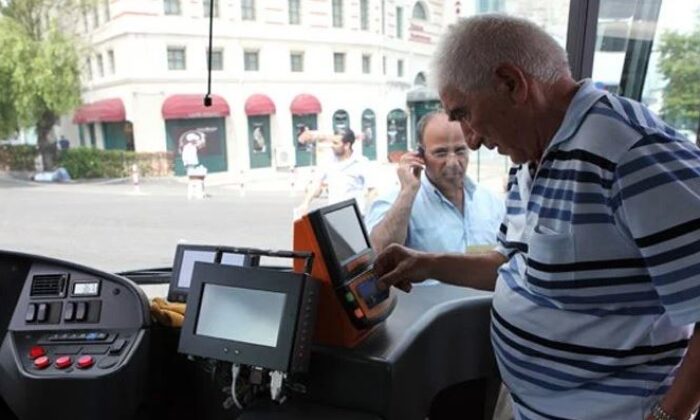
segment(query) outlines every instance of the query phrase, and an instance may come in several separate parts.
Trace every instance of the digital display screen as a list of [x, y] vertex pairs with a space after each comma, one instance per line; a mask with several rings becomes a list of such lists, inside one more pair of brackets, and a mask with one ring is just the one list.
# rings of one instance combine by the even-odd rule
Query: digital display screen
[[224, 265], [243, 266], [245, 261], [245, 255], [241, 254], [229, 253], [223, 253], [221, 259], [220, 264]]
[[192, 276], [195, 263], [199, 261], [203, 262], [214, 263], [216, 256], [216, 251], [207, 251], [185, 250], [183, 254], [178, 280], [178, 287], [183, 288], [189, 288], [191, 283]]
[[364, 237], [361, 221], [355, 211], [353, 206], [348, 206], [325, 214], [324, 217], [334, 253], [338, 261], [343, 265], [348, 259], [371, 247]]
[[91, 282], [87, 283], [75, 283], [73, 289], [73, 296], [97, 296], [99, 293], [99, 282]]
[[224, 286], [213, 284], [205, 284], [202, 296], [195, 334], [221, 339], [272, 347], [277, 346], [279, 332], [287, 295], [283, 293]]
[[382, 290], [377, 286], [377, 278], [373, 275], [366, 280], [358, 285], [356, 289], [361, 298], [364, 300], [368, 308], [372, 308], [389, 297], [389, 288]]

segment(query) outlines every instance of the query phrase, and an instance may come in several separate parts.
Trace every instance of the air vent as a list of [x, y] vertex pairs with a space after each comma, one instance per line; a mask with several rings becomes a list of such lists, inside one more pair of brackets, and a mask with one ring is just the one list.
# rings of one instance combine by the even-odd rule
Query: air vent
[[62, 297], [64, 294], [68, 276], [65, 274], [58, 274], [56, 275], [37, 275], [33, 277], [30, 296], [35, 297]]

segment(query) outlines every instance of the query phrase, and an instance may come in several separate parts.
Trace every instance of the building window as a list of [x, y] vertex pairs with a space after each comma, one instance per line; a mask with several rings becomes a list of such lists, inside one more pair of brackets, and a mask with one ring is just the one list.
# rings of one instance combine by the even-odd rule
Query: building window
[[111, 20], [111, 15], [110, 11], [109, 0], [104, 0], [103, 2], [104, 6], [105, 16], [105, 21], [107, 21]]
[[93, 75], [91, 63], [91, 58], [87, 57], [89, 58], [86, 58], [86, 64], [85, 62], [86, 68], [86, 73], [88, 81], [93, 79]]
[[371, 56], [369, 55], [363, 55], [362, 58], [362, 69], [364, 74], [370, 74], [371, 72]]
[[427, 86], [427, 80], [425, 75], [423, 72], [419, 72], [416, 76], [414, 80], [414, 85], [419, 86]]
[[503, 12], [505, 9], [505, 0], [477, 0], [477, 13], [484, 13]]
[[396, 11], [396, 37], [399, 38], [403, 38], [403, 8], [397, 6]]
[[360, 0], [360, 16], [361, 30], [365, 31], [369, 30], [369, 0]]
[[181, 13], [180, 0], [164, 0], [164, 13], [167, 15], [180, 15]]
[[104, 67], [103, 58], [102, 54], [98, 54], [97, 57], [97, 61], [98, 73], [99, 77], [104, 77]]
[[[211, 71], [221, 71], [224, 69], [223, 62], [223, 49], [213, 49], [211, 55]], [[207, 68], [209, 65], [209, 59], [208, 48], [207, 50], [206, 58]]]
[[397, 76], [400, 78], [404, 77], [404, 61], [402, 60], [397, 60]]
[[83, 20], [84, 30], [86, 33], [89, 32], [89, 25], [87, 11], [85, 10], [82, 11]]
[[115, 74], [115, 61], [114, 52], [113, 50], [109, 50], [107, 53], [108, 58], [108, 62], [110, 74]]
[[259, 71], [259, 51], [244, 51], [244, 71]]
[[168, 67], [169, 70], [186, 70], [186, 53], [185, 48], [177, 47], [170, 47], [167, 49]]
[[213, 1], [213, 7], [214, 5], [213, 13], [213, 17], [218, 18], [219, 16], [219, 5], [218, 1], [213, 0], [207, 0], [203, 0], [203, 16], [208, 18], [209, 16], [210, 18], [210, 9], [211, 11], [212, 1]]
[[99, 11], [96, 5], [92, 9], [94, 26], [95, 28], [99, 26], [100, 24]]
[[303, 53], [291, 53], [290, 57], [291, 71], [294, 72], [303, 72], [304, 57]]
[[386, 77], [387, 71], [387, 60], [386, 56], [383, 56], [382, 59], [382, 72]]
[[333, 27], [339, 28], [343, 28], [343, 0], [332, 0]]
[[344, 73], [345, 71], [345, 53], [334, 53], [334, 72], [337, 73]]
[[299, 25], [301, 23], [300, 14], [300, 0], [288, 0], [289, 14], [289, 24], [295, 25]]
[[418, 2], [414, 5], [414, 7], [412, 13], [412, 18], [418, 20], [422, 20], [424, 21], [428, 19], [428, 17], [427, 12], [425, 7], [422, 3]]
[[386, 31], [386, 0], [381, 0], [381, 31], [382, 35], [385, 35]]
[[242, 10], [242, 20], [254, 20], [256, 19], [255, 12], [255, 0], [242, 0], [241, 4]]

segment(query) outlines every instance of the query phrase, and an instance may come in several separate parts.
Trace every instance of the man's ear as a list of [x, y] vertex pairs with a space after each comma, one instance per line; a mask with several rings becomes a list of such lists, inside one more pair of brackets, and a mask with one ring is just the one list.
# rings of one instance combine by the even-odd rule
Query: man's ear
[[500, 92], [504, 92], [515, 104], [523, 104], [527, 100], [529, 93], [529, 85], [528, 80], [521, 69], [509, 63], [504, 63], [497, 66], [494, 75], [496, 90]]

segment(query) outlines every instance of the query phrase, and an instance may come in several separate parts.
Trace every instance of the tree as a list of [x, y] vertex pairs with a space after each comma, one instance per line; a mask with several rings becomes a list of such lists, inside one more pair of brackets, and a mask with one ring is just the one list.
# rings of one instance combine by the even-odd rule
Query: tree
[[659, 70], [668, 82], [664, 90], [662, 113], [666, 119], [676, 124], [695, 127], [697, 131], [697, 138], [700, 142], [700, 29], [696, 29], [692, 34], [680, 34], [676, 32], [668, 32], [663, 34], [661, 38]]
[[49, 142], [49, 135], [59, 117], [75, 108], [80, 102], [79, 43], [76, 36], [65, 25], [74, 22], [81, 4], [71, 0], [7, 0], [0, 3], [0, 90], [0, 138], [9, 135], [20, 129], [32, 126], [36, 128], [38, 146], [45, 168], [53, 167], [56, 146]]

